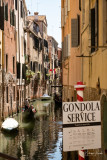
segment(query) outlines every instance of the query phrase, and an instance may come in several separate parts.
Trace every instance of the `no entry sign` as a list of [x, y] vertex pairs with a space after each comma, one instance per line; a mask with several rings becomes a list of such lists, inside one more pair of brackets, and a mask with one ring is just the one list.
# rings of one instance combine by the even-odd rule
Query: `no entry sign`
[[79, 150], [90, 149], [101, 148], [101, 117], [100, 106], [100, 102], [98, 101], [88, 101], [86, 102], [63, 102], [62, 108], [63, 110], [63, 151], [70, 151]]

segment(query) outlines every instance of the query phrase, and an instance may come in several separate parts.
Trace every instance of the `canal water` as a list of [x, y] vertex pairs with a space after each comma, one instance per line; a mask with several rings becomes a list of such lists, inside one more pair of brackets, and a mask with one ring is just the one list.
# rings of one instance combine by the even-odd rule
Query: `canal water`
[[[54, 101], [41, 101], [37, 100], [34, 102], [32, 102], [37, 111], [33, 120], [27, 122], [23, 122], [23, 117], [21, 112], [17, 116], [13, 117], [19, 122], [19, 131], [10, 135], [11, 134], [4, 133], [0, 130], [0, 152], [4, 153], [11, 156], [18, 158], [20, 160], [62, 160], [62, 113], [61, 106], [55, 106]], [[0, 158], [0, 160], [5, 160], [2, 158]]]

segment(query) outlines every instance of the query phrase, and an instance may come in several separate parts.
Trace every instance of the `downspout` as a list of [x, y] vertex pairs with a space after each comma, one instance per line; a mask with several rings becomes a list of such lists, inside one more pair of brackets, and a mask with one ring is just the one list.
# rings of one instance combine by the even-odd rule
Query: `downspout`
[[[2, 116], [1, 114], [3, 121], [4, 119], [4, 48], [5, 42], [4, 35], [4, 31], [2, 31], [2, 105], [1, 110]], [[3, 5], [3, 0], [2, 1], [2, 7]], [[5, 29], [5, 24], [4, 27]]]
[[[19, 4], [20, 0], [18, 0], [18, 46], [19, 50], [18, 48], [19, 52], [19, 60], [20, 68], [21, 70], [20, 57], [20, 33], [19, 20], [19, 12], [20, 14], [19, 9]], [[17, 104], [20, 104], [20, 75], [19, 78], [19, 103]], [[19, 106], [18, 105], [18, 107], [19, 107]]]

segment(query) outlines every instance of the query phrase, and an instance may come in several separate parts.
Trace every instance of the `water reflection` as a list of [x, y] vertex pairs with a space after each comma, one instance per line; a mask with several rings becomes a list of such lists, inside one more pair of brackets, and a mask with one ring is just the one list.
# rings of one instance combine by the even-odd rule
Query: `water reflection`
[[[21, 160], [57, 160], [55, 159], [60, 160], [62, 159], [62, 117], [61, 112], [62, 114], [61, 107], [56, 109], [55, 110], [54, 103], [55, 102], [49, 101], [44, 101], [46, 102], [40, 101], [35, 101], [37, 102], [33, 102], [33, 104], [38, 112], [35, 114], [35, 118], [34, 120], [27, 123], [24, 123], [22, 120], [22, 116], [21, 112], [17, 117], [15, 117], [18, 121], [20, 125], [19, 132], [15, 135], [8, 135], [8, 136], [1, 132], [0, 133], [0, 152], [2, 152], [12, 156], [16, 157]], [[1, 157], [0, 160], [3, 160]]]

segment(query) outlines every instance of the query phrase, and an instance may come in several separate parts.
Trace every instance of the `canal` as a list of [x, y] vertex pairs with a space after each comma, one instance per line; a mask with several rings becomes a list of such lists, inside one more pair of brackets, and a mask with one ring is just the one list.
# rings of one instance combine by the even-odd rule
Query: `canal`
[[[37, 100], [33, 102], [32, 102], [37, 111], [33, 120], [27, 122], [23, 122], [23, 117], [21, 112], [17, 116], [13, 117], [19, 122], [19, 131], [10, 135], [11, 134], [4, 133], [0, 130], [0, 152], [17, 158], [20, 160], [62, 160], [62, 113], [61, 106], [56, 107], [54, 103], [54, 101], [41, 101]], [[4, 160], [4, 158], [0, 158], [0, 160]]]

